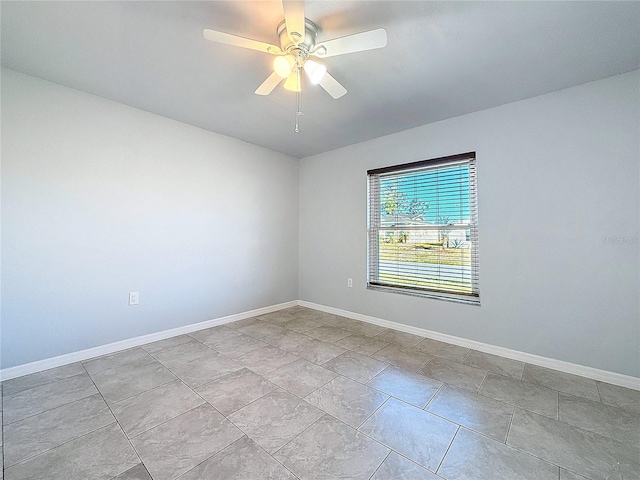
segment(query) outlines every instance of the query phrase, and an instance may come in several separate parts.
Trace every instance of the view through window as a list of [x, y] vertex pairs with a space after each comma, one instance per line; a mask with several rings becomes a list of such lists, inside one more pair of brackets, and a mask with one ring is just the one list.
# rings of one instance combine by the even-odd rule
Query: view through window
[[368, 171], [369, 187], [369, 218], [368, 241], [369, 264], [368, 287], [469, 303], [479, 304], [478, 265], [478, 241], [475, 152], [383, 168]]

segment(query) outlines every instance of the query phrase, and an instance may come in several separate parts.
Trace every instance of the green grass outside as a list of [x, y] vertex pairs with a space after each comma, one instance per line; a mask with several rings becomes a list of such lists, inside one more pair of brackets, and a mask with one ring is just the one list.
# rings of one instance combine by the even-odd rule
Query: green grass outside
[[379, 247], [379, 258], [382, 260], [395, 260], [411, 262], [461, 266], [470, 264], [470, 248], [444, 248], [439, 244], [433, 244], [423, 243], [419, 244], [409, 243], [386, 243], [380, 240]]

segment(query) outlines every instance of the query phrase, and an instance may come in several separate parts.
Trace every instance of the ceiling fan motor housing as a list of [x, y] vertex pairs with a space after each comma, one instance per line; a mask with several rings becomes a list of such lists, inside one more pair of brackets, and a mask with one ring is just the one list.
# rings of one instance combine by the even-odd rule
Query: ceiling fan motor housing
[[304, 42], [301, 42], [296, 45], [289, 37], [287, 31], [286, 24], [284, 19], [277, 25], [277, 32], [282, 50], [288, 53], [293, 53], [292, 50], [296, 49], [300, 49], [304, 57], [308, 56], [309, 52], [313, 50], [316, 43], [316, 39], [319, 29], [313, 22], [305, 18], [305, 37]]

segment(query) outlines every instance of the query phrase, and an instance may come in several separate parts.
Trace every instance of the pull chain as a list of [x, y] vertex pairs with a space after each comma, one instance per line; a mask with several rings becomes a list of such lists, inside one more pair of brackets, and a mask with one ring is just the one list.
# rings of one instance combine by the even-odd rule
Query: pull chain
[[296, 93], [296, 109], [295, 130], [294, 128], [295, 133], [299, 133], [299, 117], [303, 115], [300, 108], [301, 98], [300, 72], [300, 67], [296, 68], [297, 82], [298, 87]]

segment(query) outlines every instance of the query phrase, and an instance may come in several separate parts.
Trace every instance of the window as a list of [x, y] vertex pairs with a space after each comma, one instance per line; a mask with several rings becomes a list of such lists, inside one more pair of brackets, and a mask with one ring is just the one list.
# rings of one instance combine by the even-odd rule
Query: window
[[368, 171], [369, 220], [368, 225], [368, 288], [416, 295], [466, 303], [479, 304], [478, 241], [475, 152], [377, 169]]

